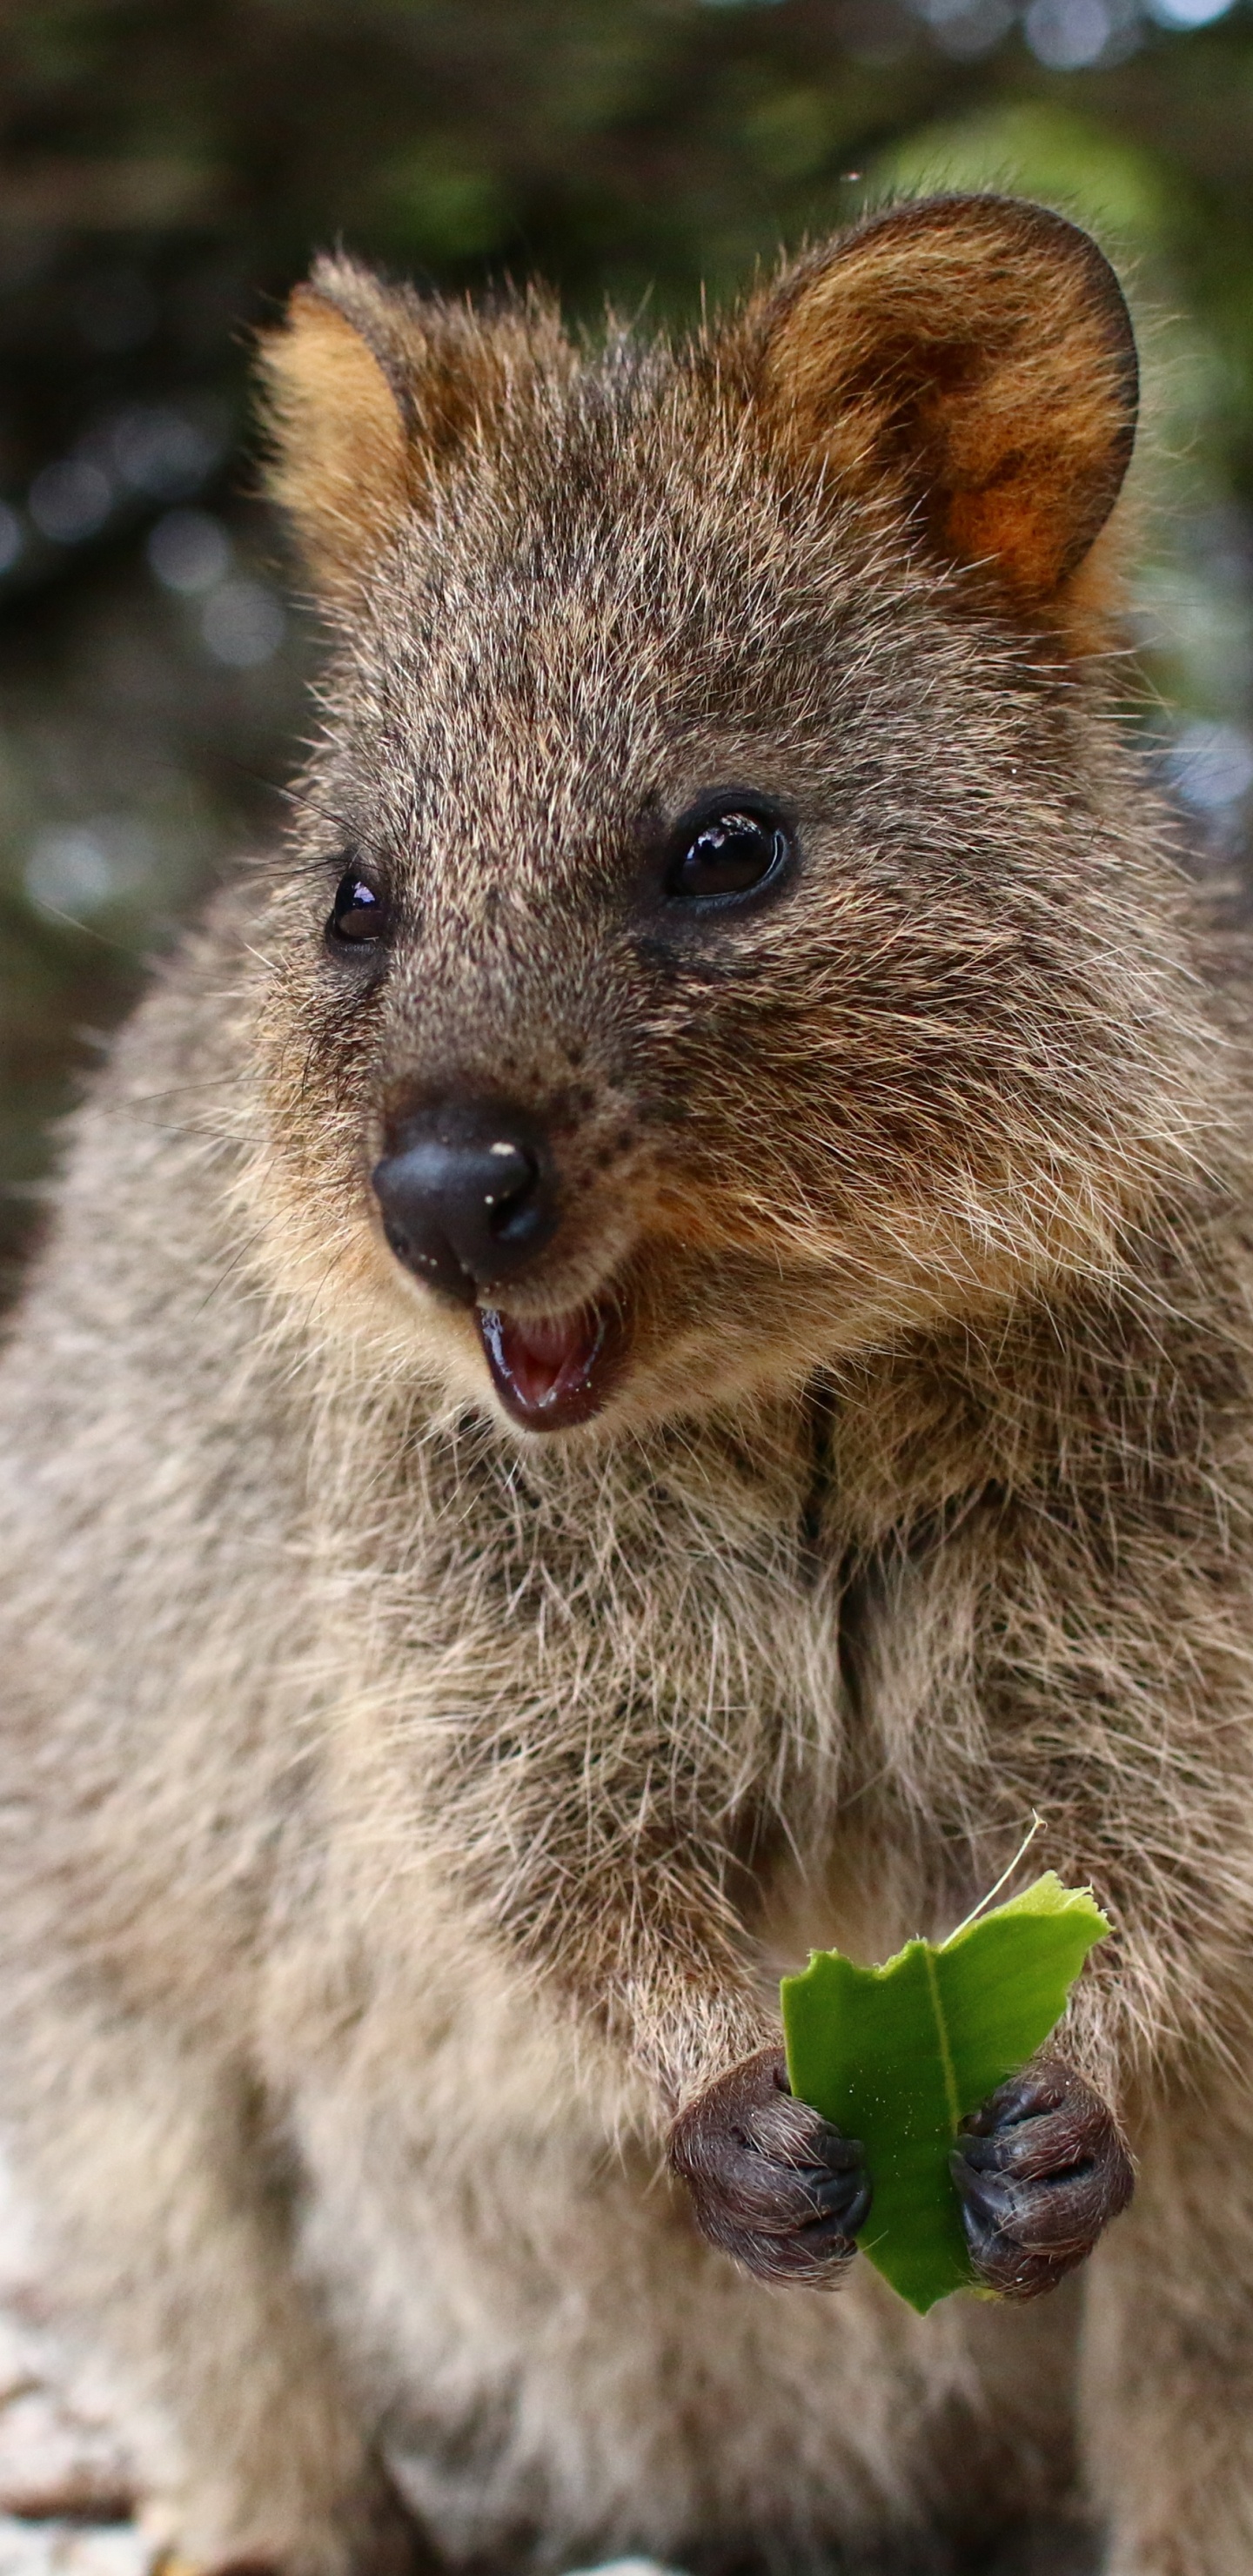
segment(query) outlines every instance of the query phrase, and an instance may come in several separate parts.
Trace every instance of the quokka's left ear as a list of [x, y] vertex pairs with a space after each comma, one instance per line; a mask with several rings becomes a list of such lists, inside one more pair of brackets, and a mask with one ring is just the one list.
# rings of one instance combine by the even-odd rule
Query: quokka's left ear
[[488, 315], [384, 281], [360, 263], [341, 255], [317, 260], [309, 282], [294, 289], [284, 323], [261, 338], [258, 354], [270, 448], [268, 488], [292, 522], [314, 588], [325, 608], [351, 617], [362, 582], [399, 528], [433, 511], [441, 481], [474, 446], [489, 447], [517, 395], [544, 373], [558, 377], [574, 363], [553, 311], [537, 297]]
[[803, 261], [744, 315], [738, 361], [768, 436], [803, 471], [900, 497], [929, 545], [947, 561], [982, 565], [1012, 606], [1047, 617], [1106, 521], [1125, 475], [1135, 435], [1139, 375], [1130, 318], [1113, 269], [1089, 237], [1063, 218], [1026, 202], [990, 196], [954, 196], [898, 206]]

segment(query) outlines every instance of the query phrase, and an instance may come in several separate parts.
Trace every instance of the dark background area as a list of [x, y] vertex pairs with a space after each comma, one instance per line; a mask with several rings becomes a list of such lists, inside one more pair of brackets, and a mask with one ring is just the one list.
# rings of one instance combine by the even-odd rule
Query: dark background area
[[248, 413], [249, 339], [319, 247], [336, 242], [454, 292], [539, 269], [592, 330], [606, 309], [680, 324], [780, 249], [840, 223], [894, 186], [993, 184], [1024, 188], [1090, 224], [1122, 266], [1143, 324], [1149, 425], [1139, 465], [1138, 679], [1127, 673], [1129, 719], [1150, 727], [1191, 813], [1203, 865], [1238, 861], [1253, 788], [1253, 14], [1242, 0], [769, 0], [35, 0], [0, 8], [0, 865], [7, 932], [0, 950], [0, 1287], [36, 1214], [50, 1120], [178, 920], [237, 848], [276, 831], [316, 638], [286, 579], [281, 534], [258, 501]]

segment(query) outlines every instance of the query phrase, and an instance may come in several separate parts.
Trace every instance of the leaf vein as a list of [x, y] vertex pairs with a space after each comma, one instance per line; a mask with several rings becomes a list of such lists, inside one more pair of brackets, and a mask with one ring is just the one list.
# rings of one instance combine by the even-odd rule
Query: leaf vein
[[962, 2115], [947, 2026], [937, 1973], [936, 1954], [929, 1943], [923, 1952], [932, 2009], [935, 2021], [948, 2110], [952, 2130], [956, 2135]]

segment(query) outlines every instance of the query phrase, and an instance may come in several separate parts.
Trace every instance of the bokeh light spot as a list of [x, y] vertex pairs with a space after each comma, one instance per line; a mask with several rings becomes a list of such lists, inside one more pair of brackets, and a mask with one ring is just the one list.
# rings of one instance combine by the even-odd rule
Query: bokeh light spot
[[1240, 802], [1253, 787], [1253, 738], [1235, 725], [1197, 721], [1182, 727], [1168, 755], [1168, 766], [1178, 794], [1195, 809], [1207, 813], [1220, 812]]
[[25, 868], [25, 883], [28, 894], [41, 909], [79, 919], [87, 918], [107, 904], [115, 890], [115, 872], [111, 858], [100, 837], [87, 827], [45, 831], [36, 841]]
[[206, 648], [215, 659], [232, 668], [244, 670], [258, 667], [271, 659], [283, 641], [286, 625], [283, 608], [274, 593], [264, 583], [241, 577], [224, 582], [211, 594], [202, 613], [201, 630]]
[[1205, 26], [1228, 13], [1235, 0], [1143, 0], [1148, 13], [1160, 26], [1181, 31]]
[[58, 544], [76, 544], [96, 534], [110, 514], [113, 496], [110, 480], [99, 466], [85, 459], [67, 458], [48, 465], [34, 478], [28, 497], [30, 515], [41, 535]]
[[210, 513], [190, 507], [169, 511], [156, 522], [147, 538], [146, 553], [150, 568], [162, 586], [179, 594], [194, 596], [212, 589], [228, 572], [232, 554], [231, 541], [224, 525]]
[[112, 424], [110, 444], [115, 464], [124, 482], [136, 491], [158, 499], [177, 499], [197, 489], [217, 462], [218, 447], [204, 428], [184, 412], [170, 404], [133, 405], [117, 415]]
[[1039, 60], [1049, 68], [1065, 70], [1082, 68], [1096, 63], [1104, 52], [1114, 31], [1114, 19], [1104, 0], [1032, 0], [1024, 18], [1024, 30], [1028, 43]]

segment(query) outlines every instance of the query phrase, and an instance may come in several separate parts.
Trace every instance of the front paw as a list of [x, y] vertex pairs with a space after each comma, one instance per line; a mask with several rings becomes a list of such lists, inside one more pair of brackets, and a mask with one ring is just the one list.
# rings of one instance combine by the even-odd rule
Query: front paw
[[1003, 2297], [1024, 2300], [1048, 2290], [1087, 2257], [1107, 2223], [1127, 2205], [1133, 2190], [1133, 2167], [1113, 2115], [1094, 2087], [1058, 2057], [1042, 2058], [1002, 2085], [966, 2123], [951, 2156], [951, 2169], [961, 2203], [967, 2244], [979, 2282]]
[[704, 2235], [761, 2279], [817, 2287], [835, 2287], [854, 2250], [853, 2237], [867, 2220], [872, 2190], [862, 2164], [863, 2149], [790, 2094], [782, 2050], [768, 2047], [730, 2070], [692, 2103], [677, 2119], [668, 2145], [671, 2167], [687, 2184]]

